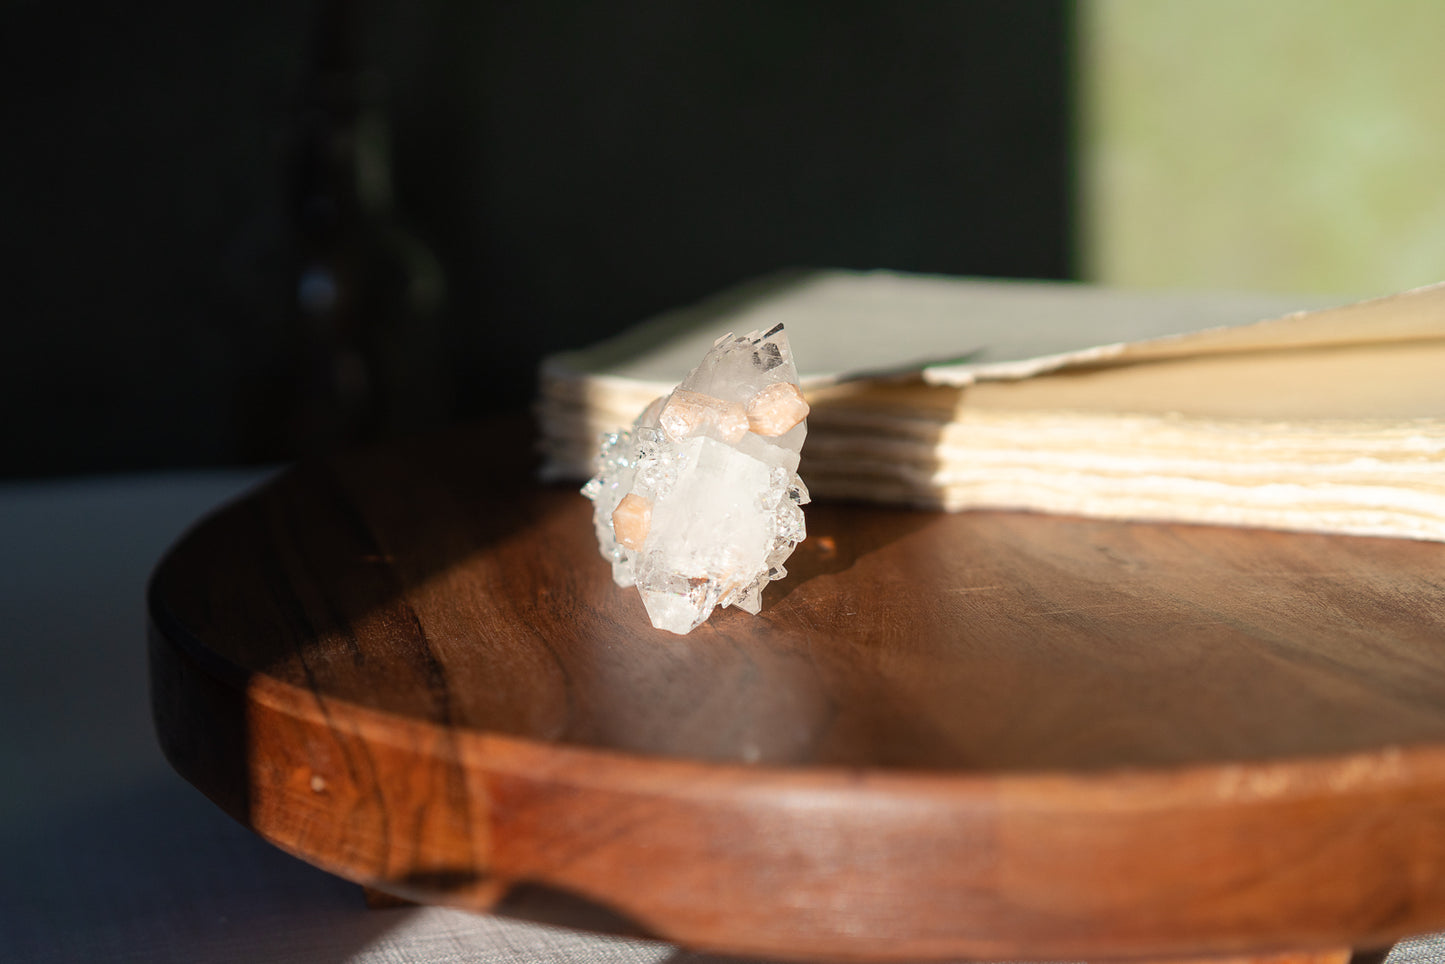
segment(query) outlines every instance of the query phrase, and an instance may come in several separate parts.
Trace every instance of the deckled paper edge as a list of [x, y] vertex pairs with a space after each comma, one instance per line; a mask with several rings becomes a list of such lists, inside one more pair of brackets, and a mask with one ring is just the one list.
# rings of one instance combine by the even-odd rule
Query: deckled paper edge
[[[1241, 325], [1218, 326], [1139, 340], [1101, 345], [1070, 352], [1015, 360], [926, 366], [921, 374], [928, 384], [961, 387], [983, 380], [1019, 380], [1071, 368], [1230, 352], [1264, 351], [1445, 338], [1445, 281], [1402, 292], [1332, 308], [1292, 312], [1287, 315]], [[1372, 323], [1368, 317], [1404, 307], [1403, 316]]]

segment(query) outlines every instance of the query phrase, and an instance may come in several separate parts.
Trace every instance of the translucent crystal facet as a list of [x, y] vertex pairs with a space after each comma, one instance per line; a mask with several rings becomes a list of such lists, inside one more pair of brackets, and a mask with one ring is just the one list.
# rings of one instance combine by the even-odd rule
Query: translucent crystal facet
[[782, 564], [806, 534], [801, 507], [810, 497], [797, 472], [809, 408], [797, 386], [797, 373], [782, 325], [765, 332], [723, 336], [672, 394], [653, 402], [628, 431], [603, 436], [595, 475], [581, 491], [594, 502], [594, 524], [602, 556], [612, 564], [614, 581], [623, 588], [636, 585], [654, 627], [685, 635], [706, 620], [716, 606], [735, 606], [754, 615], [760, 610], [762, 588], [787, 573]]

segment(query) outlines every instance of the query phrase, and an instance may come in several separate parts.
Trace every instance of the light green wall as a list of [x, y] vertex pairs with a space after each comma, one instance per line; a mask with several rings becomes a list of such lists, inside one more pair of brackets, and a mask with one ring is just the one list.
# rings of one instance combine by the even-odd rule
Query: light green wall
[[1298, 0], [1079, 0], [1082, 265], [1087, 279], [1122, 285], [1372, 294], [1445, 280], [1445, 2]]

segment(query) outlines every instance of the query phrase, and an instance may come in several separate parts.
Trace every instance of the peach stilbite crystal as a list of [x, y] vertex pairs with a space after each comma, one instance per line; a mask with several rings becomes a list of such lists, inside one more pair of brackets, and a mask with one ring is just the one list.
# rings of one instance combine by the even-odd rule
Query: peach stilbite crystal
[[672, 441], [679, 441], [700, 434], [712, 434], [733, 446], [751, 429], [749, 416], [743, 404], [678, 388], [667, 399], [658, 417], [659, 425]]
[[616, 541], [627, 550], [640, 551], [644, 544], [651, 524], [652, 506], [650, 500], [629, 492], [621, 501], [611, 515]]
[[614, 580], [620, 587], [637, 586], [653, 626], [683, 635], [702, 623], [717, 606], [735, 606], [756, 615], [764, 585], [787, 574], [782, 564], [806, 534], [801, 506], [810, 500], [796, 469], [806, 432], [807, 404], [797, 386], [797, 373], [782, 325], [765, 332], [723, 336], [672, 394], [650, 405], [629, 430], [604, 436], [596, 474], [582, 491], [594, 502], [594, 522], [602, 555], [612, 563]]
[[782, 435], [804, 420], [809, 413], [810, 408], [800, 389], [792, 383], [779, 382], [768, 386], [756, 393], [746, 406], [746, 414], [749, 430], [763, 436], [774, 437]]

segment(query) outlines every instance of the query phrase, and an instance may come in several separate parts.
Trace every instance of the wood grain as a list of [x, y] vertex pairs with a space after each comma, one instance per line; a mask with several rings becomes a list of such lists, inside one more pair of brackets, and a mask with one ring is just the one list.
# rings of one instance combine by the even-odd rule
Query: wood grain
[[1445, 921], [1445, 545], [991, 513], [943, 515], [840, 504], [809, 507], [807, 539], [755, 618], [727, 610], [684, 639], [650, 629], [636, 594], [615, 588], [591, 538], [590, 505], [572, 490], [533, 485], [522, 459], [498, 466], [478, 429], [380, 448], [295, 469], [195, 527], [157, 568], [150, 591], [152, 692], [160, 741], [177, 770], [243, 823], [304, 860], [405, 899], [505, 910], [523, 890], [592, 909], [623, 927], [709, 950], [836, 959], [1190, 957], [1380, 945]]

